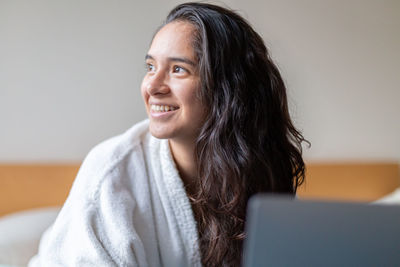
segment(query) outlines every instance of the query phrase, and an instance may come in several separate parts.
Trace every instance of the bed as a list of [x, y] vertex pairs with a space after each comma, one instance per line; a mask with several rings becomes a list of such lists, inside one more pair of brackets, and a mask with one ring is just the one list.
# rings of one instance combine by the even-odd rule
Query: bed
[[[36, 253], [41, 234], [53, 222], [68, 194], [79, 168], [79, 163], [71, 164], [6, 164], [0, 165], [0, 266], [26, 266], [30, 257]], [[298, 198], [303, 199], [312, 199], [346, 201], [393, 203], [400, 204], [400, 185], [399, 162], [316, 162], [307, 164], [307, 180], [298, 190]]]

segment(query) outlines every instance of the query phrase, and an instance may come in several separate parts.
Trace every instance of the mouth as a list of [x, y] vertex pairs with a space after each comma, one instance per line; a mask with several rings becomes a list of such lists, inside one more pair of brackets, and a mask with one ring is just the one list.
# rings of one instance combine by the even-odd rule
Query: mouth
[[153, 113], [161, 113], [173, 111], [179, 109], [179, 107], [167, 105], [161, 105], [151, 104], [150, 107], [150, 111]]

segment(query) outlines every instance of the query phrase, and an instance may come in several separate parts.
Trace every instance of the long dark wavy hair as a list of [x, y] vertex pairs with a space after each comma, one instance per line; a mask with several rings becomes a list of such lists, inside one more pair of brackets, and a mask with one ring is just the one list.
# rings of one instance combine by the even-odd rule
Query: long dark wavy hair
[[195, 157], [198, 170], [197, 191], [189, 194], [198, 226], [202, 262], [204, 266], [237, 266], [241, 265], [246, 207], [249, 197], [260, 192], [274, 192], [294, 195], [298, 186], [305, 180], [305, 165], [302, 158], [302, 142], [307, 142], [293, 124], [289, 115], [285, 85], [277, 68], [271, 59], [262, 38], [252, 28], [247, 21], [233, 11], [219, 6], [203, 3], [186, 3], [177, 6], [169, 14], [164, 25], [176, 21], [188, 22], [194, 26], [193, 45], [198, 60], [201, 85], [199, 96], [207, 112], [206, 119], [196, 142]]

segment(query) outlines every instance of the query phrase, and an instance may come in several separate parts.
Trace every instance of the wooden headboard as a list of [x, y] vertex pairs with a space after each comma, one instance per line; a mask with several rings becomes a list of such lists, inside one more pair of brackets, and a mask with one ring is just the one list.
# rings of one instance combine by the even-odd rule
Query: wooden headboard
[[367, 202], [376, 200], [390, 193], [400, 186], [400, 168], [399, 164], [394, 162], [390, 163], [312, 163], [307, 165], [306, 178], [306, 182], [302, 185], [298, 191], [299, 198], [308, 198], [334, 200], [356, 201]]
[[21, 165], [17, 164], [7, 165], [0, 165], [0, 216], [9, 213], [17, 211], [35, 208], [51, 206], [59, 206], [63, 204], [79, 169], [80, 163], [75, 164], [60, 164], [56, 165], [52, 164], [39, 164]]
[[[375, 200], [391, 192], [400, 185], [399, 163], [311, 163], [307, 165], [307, 176], [306, 183], [299, 189], [298, 194], [299, 198], [308, 198], [338, 200], [361, 201], [365, 202]], [[73, 181], [78, 171], [80, 163], [75, 164], [63, 164], [53, 165], [42, 164], [20, 165], [14, 164], [0, 165], [0, 216], [17, 211], [41, 207], [62, 205], [67, 196]]]

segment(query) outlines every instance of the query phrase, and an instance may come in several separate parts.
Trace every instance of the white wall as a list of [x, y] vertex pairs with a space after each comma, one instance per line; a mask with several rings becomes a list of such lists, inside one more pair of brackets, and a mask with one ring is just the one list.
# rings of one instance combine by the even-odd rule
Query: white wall
[[[93, 145], [126, 129], [146, 116], [139, 89], [144, 69], [144, 57], [152, 35], [167, 13], [178, 1], [102, 1], [0, 0], [0, 162], [43, 161], [47, 162], [80, 161]], [[400, 160], [400, 1], [350, 0], [331, 1], [309, 0], [296, 1], [282, 0], [252, 1], [226, 0], [225, 4], [237, 10], [249, 20], [264, 38], [288, 85], [292, 113], [296, 123], [312, 143], [312, 147], [304, 152], [308, 160]]]

